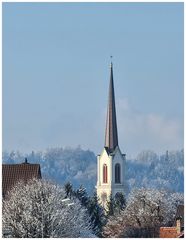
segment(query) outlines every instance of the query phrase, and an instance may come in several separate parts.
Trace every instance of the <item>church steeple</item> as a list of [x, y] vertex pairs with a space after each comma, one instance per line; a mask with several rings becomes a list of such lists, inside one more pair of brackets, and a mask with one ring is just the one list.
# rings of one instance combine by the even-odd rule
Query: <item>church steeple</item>
[[125, 179], [125, 171], [126, 167], [125, 160], [125, 154], [122, 153], [118, 145], [117, 120], [116, 119], [115, 96], [114, 92], [113, 71], [113, 65], [111, 61], [110, 70], [110, 77], [109, 90], [108, 103], [106, 123], [105, 139], [105, 143], [104, 148], [101, 154], [97, 156], [97, 162], [98, 166], [97, 171], [97, 184], [96, 186], [100, 204], [104, 207], [105, 210], [108, 210], [107, 201], [110, 201], [110, 195], [114, 196], [118, 193], [126, 194], [127, 190], [127, 185]]
[[115, 100], [114, 90], [113, 73], [113, 65], [111, 61], [110, 70], [110, 76], [109, 95], [107, 112], [106, 126], [105, 137], [105, 146], [110, 152], [114, 151], [115, 147], [118, 146], [118, 142], [117, 125], [116, 117]]

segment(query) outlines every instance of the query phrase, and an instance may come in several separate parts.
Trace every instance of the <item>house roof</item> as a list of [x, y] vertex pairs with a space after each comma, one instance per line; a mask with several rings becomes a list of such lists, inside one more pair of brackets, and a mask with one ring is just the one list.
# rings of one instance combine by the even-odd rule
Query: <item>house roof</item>
[[177, 238], [177, 236], [178, 236], [176, 227], [160, 227], [160, 232], [159, 237], [162, 238]]
[[16, 183], [17, 182], [21, 180], [26, 181], [27, 181], [33, 178], [41, 178], [41, 174], [40, 165], [38, 164], [33, 164], [27, 163], [27, 161], [23, 162], [25, 163], [19, 164], [3, 164], [2, 167], [2, 184], [3, 196], [5, 196], [7, 192], [11, 190], [11, 189]]
[[[175, 217], [174, 223], [172, 227], [160, 227], [160, 236], [158, 237], [163, 238], [183, 238], [184, 236], [184, 230], [183, 232], [184, 224], [184, 205], [178, 205], [177, 210]], [[178, 220], [176, 219], [180, 219], [181, 226], [179, 227], [181, 227], [180, 231], [182, 232], [178, 233], [177, 228], [178, 226], [176, 221]]]

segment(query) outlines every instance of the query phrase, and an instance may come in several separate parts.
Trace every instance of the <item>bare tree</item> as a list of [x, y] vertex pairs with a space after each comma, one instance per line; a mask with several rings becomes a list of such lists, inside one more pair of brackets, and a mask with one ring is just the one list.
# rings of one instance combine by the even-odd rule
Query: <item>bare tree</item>
[[156, 229], [160, 226], [166, 225], [170, 225], [174, 217], [176, 212], [176, 208], [179, 203], [183, 202], [183, 194], [177, 194], [164, 191], [160, 191], [151, 189], [134, 189], [130, 195], [125, 210], [109, 219], [106, 225], [103, 230], [103, 236], [106, 237], [155, 237], [156, 233]]
[[65, 198], [66, 196], [65, 191], [61, 187], [46, 181], [33, 179], [25, 185], [24, 183], [20, 182], [10, 191], [3, 203], [3, 214], [2, 218], [3, 222], [3, 237], [30, 238], [64, 237], [93, 237], [92, 228], [89, 217], [85, 208], [82, 207], [78, 200]]

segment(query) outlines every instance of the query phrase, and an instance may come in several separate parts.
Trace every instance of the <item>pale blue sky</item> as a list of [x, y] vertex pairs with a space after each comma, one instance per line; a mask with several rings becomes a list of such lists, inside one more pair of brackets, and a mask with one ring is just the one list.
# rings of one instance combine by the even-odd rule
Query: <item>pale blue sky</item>
[[69, 146], [75, 147], [80, 144], [84, 149], [89, 148], [97, 154], [101, 152], [104, 142], [105, 119], [108, 93], [110, 55], [114, 55], [114, 77], [118, 126], [119, 143], [121, 150], [129, 155], [134, 155], [145, 149], [151, 149], [158, 152], [183, 148], [183, 23], [183, 3], [3, 3], [3, 150], [19, 150], [25, 152], [33, 150], [44, 150], [48, 147]]

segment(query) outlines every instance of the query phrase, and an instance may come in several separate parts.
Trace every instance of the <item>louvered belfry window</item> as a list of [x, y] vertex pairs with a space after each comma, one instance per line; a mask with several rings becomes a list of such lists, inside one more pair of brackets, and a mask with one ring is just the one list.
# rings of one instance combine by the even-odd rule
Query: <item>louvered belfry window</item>
[[115, 166], [115, 183], [121, 183], [121, 174], [120, 165], [118, 162]]
[[108, 175], [107, 170], [107, 166], [105, 163], [103, 166], [103, 183], [107, 183], [108, 179], [107, 178], [107, 173]]

